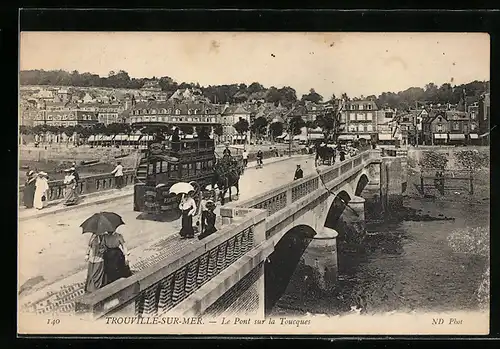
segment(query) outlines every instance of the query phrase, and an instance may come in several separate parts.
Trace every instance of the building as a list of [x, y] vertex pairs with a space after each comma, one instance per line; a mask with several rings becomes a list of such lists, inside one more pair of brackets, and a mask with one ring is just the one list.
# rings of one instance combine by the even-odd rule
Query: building
[[480, 138], [484, 143], [489, 144], [490, 119], [490, 93], [485, 93], [480, 99], [478, 105], [478, 122]]
[[375, 114], [376, 115], [377, 143], [384, 144], [393, 144], [396, 140], [396, 123], [395, 118], [396, 114], [396, 110], [392, 109], [377, 110]]
[[89, 127], [98, 123], [98, 118], [97, 113], [93, 111], [80, 110], [77, 106], [71, 105], [66, 106], [66, 107], [58, 109], [48, 109], [40, 111], [34, 121], [34, 126], [40, 125], [55, 126], [60, 126], [64, 127], [82, 125], [80, 126]]
[[431, 110], [426, 118], [424, 118], [422, 126], [423, 128], [422, 132], [424, 140], [424, 144], [431, 145], [446, 144], [448, 141], [449, 124], [446, 115], [446, 111], [442, 110]]
[[122, 113], [124, 109], [122, 104], [114, 103], [116, 104], [103, 104], [99, 105], [98, 110], [98, 122], [107, 125], [114, 123], [122, 123], [125, 121], [122, 117]]
[[223, 129], [222, 135], [221, 139], [225, 142], [229, 142], [232, 144], [239, 143], [243, 143], [250, 140], [250, 129], [246, 134], [242, 135], [237, 132], [234, 126], [241, 118], [247, 121], [250, 127], [252, 121], [251, 118], [252, 113], [245, 108], [241, 105], [232, 105], [226, 104], [221, 114], [221, 118], [220, 119]]
[[377, 135], [377, 121], [376, 114], [378, 108], [375, 102], [371, 100], [357, 100], [353, 101], [346, 101], [345, 108], [341, 115], [341, 123], [345, 123], [344, 130], [338, 137], [339, 140], [357, 140], [361, 139], [370, 140], [374, 139]]
[[469, 127], [470, 129], [468, 113], [467, 112], [454, 110], [454, 111], [445, 111], [446, 118], [448, 122], [448, 143], [454, 144], [459, 143], [463, 144], [468, 143], [469, 135]]
[[161, 92], [162, 90], [162, 89], [158, 81], [157, 80], [153, 80], [151, 81], [147, 81], [141, 88], [142, 91], [155, 92]]

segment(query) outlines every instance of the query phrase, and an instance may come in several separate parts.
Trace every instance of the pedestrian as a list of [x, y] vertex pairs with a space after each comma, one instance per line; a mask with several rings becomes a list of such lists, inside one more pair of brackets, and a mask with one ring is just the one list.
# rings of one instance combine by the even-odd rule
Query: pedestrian
[[75, 178], [75, 180], [77, 183], [78, 184], [80, 180], [79, 174], [76, 168], [76, 162], [73, 162], [72, 165], [71, 170], [73, 171], [73, 175]]
[[215, 229], [216, 215], [214, 211], [216, 206], [213, 200], [207, 200], [205, 205], [206, 209], [202, 212], [201, 223], [202, 233], [198, 237], [199, 241], [200, 240], [216, 232], [217, 231], [216, 227]]
[[37, 174], [37, 176], [35, 184], [36, 190], [35, 188], [34, 199], [34, 207], [39, 210], [41, 210], [45, 205], [46, 200], [47, 202], [47, 193], [49, 189], [48, 180], [48, 174], [42, 171]]
[[122, 166], [120, 161], [118, 161], [116, 166], [114, 170], [110, 173], [113, 174], [114, 174], [116, 187], [117, 189], [121, 189], [123, 185], [123, 166]]
[[297, 164], [297, 166], [294, 177], [294, 180], [302, 179], [303, 177], [303, 170], [301, 168], [300, 164]]
[[193, 220], [193, 216], [196, 211], [196, 204], [192, 196], [192, 191], [187, 194], [182, 196], [181, 201], [179, 205], [179, 209], [181, 210], [182, 214], [181, 222], [182, 226], [180, 232], [181, 238], [194, 238]]
[[76, 179], [74, 175], [74, 172], [72, 168], [65, 170], [66, 174], [63, 183], [65, 184], [65, 188], [64, 195], [65, 195], [63, 203], [66, 206], [71, 206], [77, 204], [78, 200], [77, 185]]
[[27, 178], [23, 192], [23, 202], [25, 207], [28, 208], [33, 208], [34, 202], [34, 198], [36, 186], [36, 180], [37, 178], [34, 171], [30, 170], [27, 175]]
[[263, 164], [262, 157], [263, 159], [263, 154], [261, 150], [262, 149], [259, 149], [256, 155], [257, 163], [257, 168], [262, 168]]
[[229, 148], [229, 143], [226, 142], [225, 145], [225, 149], [223, 151], [223, 156], [227, 155], [231, 156], [231, 152]]
[[104, 286], [119, 279], [128, 277], [132, 275], [129, 265], [128, 258], [129, 253], [126, 247], [124, 237], [115, 231], [113, 232], [109, 232], [103, 236], [103, 242], [105, 247], [103, 255], [104, 267]]
[[90, 238], [85, 259], [88, 263], [87, 276], [84, 289], [86, 293], [90, 293], [95, 291], [99, 289], [104, 286], [105, 277], [104, 272], [104, 261], [103, 256], [106, 249], [104, 242], [103, 236], [94, 234]]
[[341, 149], [339, 153], [340, 162], [344, 161], [345, 159], [346, 152], [345, 152], [344, 148], [341, 148]]
[[248, 153], [246, 149], [246, 147], [243, 151], [243, 163], [244, 167], [247, 167], [248, 161]]

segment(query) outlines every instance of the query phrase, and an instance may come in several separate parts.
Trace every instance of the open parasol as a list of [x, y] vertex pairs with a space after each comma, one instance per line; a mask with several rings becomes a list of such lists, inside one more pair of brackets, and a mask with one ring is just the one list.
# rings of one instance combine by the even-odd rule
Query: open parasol
[[113, 232], [121, 225], [125, 224], [123, 221], [121, 216], [115, 213], [111, 212], [101, 212], [93, 215], [83, 222], [80, 226], [83, 230], [82, 233], [93, 233], [99, 235], [103, 235], [109, 232]]
[[194, 191], [194, 187], [190, 184], [185, 182], [179, 182], [171, 186], [170, 190], [169, 188], [169, 193], [180, 194], [186, 194], [190, 192], [190, 191]]

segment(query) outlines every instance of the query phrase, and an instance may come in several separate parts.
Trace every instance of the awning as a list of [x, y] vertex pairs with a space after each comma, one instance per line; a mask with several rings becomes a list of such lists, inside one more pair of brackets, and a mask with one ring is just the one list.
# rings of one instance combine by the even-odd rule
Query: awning
[[479, 138], [478, 134], [470, 134], [469, 137], [470, 135], [470, 139], [478, 139]]
[[124, 135], [118, 134], [120, 135], [116, 135], [114, 139], [116, 141], [125, 141], [129, 139], [129, 136], [128, 135]]
[[491, 132], [487, 132], [479, 136], [479, 138], [483, 138], [489, 135], [490, 133]]
[[306, 141], [307, 139], [308, 138], [304, 135], [297, 135], [293, 137], [293, 140]]
[[139, 135], [130, 135], [129, 140], [132, 141], [138, 141], [140, 137]]
[[361, 139], [365, 139], [370, 140], [371, 138], [371, 136], [369, 135], [357, 135], [356, 138]]
[[91, 135], [88, 139], [89, 142], [95, 141], [95, 135]]
[[378, 134], [378, 139], [381, 140], [394, 140], [394, 139], [391, 134]]
[[465, 134], [451, 134], [450, 132], [449, 136], [450, 140], [461, 140], [465, 139]]
[[317, 133], [313, 133], [308, 135], [308, 139], [312, 140], [319, 139], [324, 139], [324, 134], [320, 133], [322, 134]]
[[246, 139], [246, 136], [242, 135], [235, 135], [237, 136], [233, 136], [233, 140], [242, 140]]
[[354, 139], [354, 135], [339, 135], [338, 138], [338, 140], [352, 140]]
[[288, 135], [285, 133], [281, 135], [276, 137], [278, 139], [283, 139]]
[[435, 139], [447, 139], [447, 134], [441, 134], [435, 133], [434, 136]]
[[105, 141], [111, 141], [112, 137], [113, 136], [104, 136], [102, 140]]

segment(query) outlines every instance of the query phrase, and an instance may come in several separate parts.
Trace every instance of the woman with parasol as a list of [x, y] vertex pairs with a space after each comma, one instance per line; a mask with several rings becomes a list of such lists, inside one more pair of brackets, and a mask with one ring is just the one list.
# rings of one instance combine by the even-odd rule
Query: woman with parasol
[[179, 208], [182, 213], [182, 225], [181, 229], [180, 234], [182, 238], [194, 238], [193, 220], [193, 216], [196, 212], [196, 203], [192, 196], [193, 192], [194, 191], [190, 191], [186, 194], [182, 194], [181, 203], [180, 201]]
[[122, 218], [114, 212], [99, 212], [90, 217], [80, 225], [84, 233], [92, 233], [86, 257], [88, 263], [88, 268], [87, 279], [85, 285], [85, 292], [90, 293], [122, 277], [126, 277], [132, 275], [124, 257], [129, 254], [124, 244], [125, 242], [121, 234], [116, 233], [117, 227], [124, 224]]

